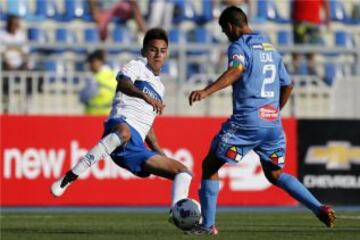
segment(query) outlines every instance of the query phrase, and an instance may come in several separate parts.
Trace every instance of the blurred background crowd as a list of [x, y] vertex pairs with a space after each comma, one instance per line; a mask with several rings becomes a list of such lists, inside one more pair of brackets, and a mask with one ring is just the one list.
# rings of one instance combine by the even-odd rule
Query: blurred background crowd
[[2, 88], [0, 113], [5, 114], [79, 114], [106, 115], [109, 109], [116, 85], [115, 74], [123, 64], [139, 55], [143, 36], [147, 29], [160, 26], [169, 32], [170, 47], [169, 58], [162, 70], [164, 83], [167, 88], [165, 100], [167, 106], [165, 115], [228, 115], [231, 111], [230, 88], [215, 95], [208, 101], [189, 109], [186, 98], [191, 90], [202, 86], [215, 79], [226, 67], [226, 51], [228, 43], [217, 22], [220, 13], [226, 6], [233, 5], [239, 6], [248, 14], [251, 27], [268, 38], [271, 43], [279, 50], [295, 83], [295, 90], [289, 105], [284, 111], [284, 116], [293, 116], [299, 118], [360, 118], [359, 96], [360, 84], [360, 0], [161, 0], [97, 0], [1, 0], [0, 5], [0, 38], [1, 64], [0, 79]]

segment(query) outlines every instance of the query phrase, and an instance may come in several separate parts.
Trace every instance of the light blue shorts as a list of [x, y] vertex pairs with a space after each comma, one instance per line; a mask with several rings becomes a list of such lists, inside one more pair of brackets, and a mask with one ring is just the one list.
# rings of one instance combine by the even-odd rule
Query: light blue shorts
[[285, 153], [286, 143], [282, 125], [275, 125], [272, 127], [268, 127], [250, 128], [242, 127], [229, 121], [224, 123], [221, 130], [214, 138], [211, 145], [212, 152], [221, 160], [230, 163], [238, 163], [249, 151], [254, 150], [259, 156], [261, 161], [274, 164], [282, 168], [285, 162]]

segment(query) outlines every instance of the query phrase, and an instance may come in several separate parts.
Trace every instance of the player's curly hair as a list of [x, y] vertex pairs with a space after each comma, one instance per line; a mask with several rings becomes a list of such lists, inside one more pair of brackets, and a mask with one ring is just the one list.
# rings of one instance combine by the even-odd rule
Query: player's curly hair
[[240, 27], [244, 27], [244, 26], [248, 25], [248, 20], [246, 15], [241, 8], [235, 6], [231, 6], [229, 7], [228, 7], [222, 12], [220, 16], [219, 21], [220, 26], [226, 26], [226, 23], [230, 23]]
[[143, 46], [144, 48], [148, 45], [151, 40], [157, 39], [164, 40], [168, 46], [168, 37], [166, 31], [160, 28], [153, 28], [147, 31], [143, 40]]

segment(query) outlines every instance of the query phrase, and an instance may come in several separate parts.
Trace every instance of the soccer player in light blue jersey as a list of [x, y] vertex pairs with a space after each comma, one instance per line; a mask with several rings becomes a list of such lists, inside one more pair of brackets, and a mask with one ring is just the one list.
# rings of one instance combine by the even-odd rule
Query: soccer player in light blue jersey
[[218, 170], [226, 163], [237, 163], [251, 150], [255, 151], [260, 157], [262, 167], [266, 177], [271, 183], [281, 188], [312, 211], [319, 219], [329, 227], [333, 227], [335, 222], [335, 212], [329, 206], [321, 204], [295, 177], [282, 172], [285, 161], [286, 142], [280, 116], [280, 111], [285, 105], [291, 93], [293, 86], [280, 55], [264, 37], [252, 31], [248, 25], [247, 17], [240, 8], [232, 6], [224, 10], [219, 19], [219, 24], [231, 43], [228, 49], [228, 68], [217, 80], [201, 90], [191, 92], [189, 99], [190, 106], [197, 101], [203, 100], [215, 92], [232, 85], [233, 91], [233, 115], [223, 124], [219, 133], [214, 137], [208, 154], [202, 163], [202, 180], [199, 192], [203, 218], [202, 224], [194, 227], [190, 233], [198, 235], [207, 234], [215, 235], [219, 233], [215, 225], [216, 205], [219, 189], [219, 181]]
[[[111, 112], [104, 125], [104, 133], [102, 139], [71, 169], [62, 177], [51, 185], [51, 193], [56, 197], [62, 196], [67, 188], [78, 178], [78, 176], [83, 174], [100, 159], [110, 156], [117, 165], [128, 170], [137, 176], [142, 177], [147, 177], [151, 174], [169, 179], [173, 181], [172, 195], [172, 205], [176, 203], [179, 199], [187, 198], [192, 175], [188, 169], [180, 162], [170, 158], [166, 157], [159, 145], [154, 130], [152, 126], [157, 114], [161, 114], [165, 106], [162, 101], [165, 90], [159, 75], [168, 53], [168, 38], [165, 31], [158, 28], [148, 30], [143, 41], [142, 56], [126, 64], [119, 72], [116, 77], [117, 83], [116, 94], [114, 98]], [[145, 140], [150, 149], [145, 146]]]

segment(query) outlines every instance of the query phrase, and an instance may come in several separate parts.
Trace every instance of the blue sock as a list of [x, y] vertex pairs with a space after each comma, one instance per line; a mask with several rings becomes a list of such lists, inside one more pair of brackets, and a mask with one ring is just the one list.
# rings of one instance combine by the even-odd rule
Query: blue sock
[[201, 184], [201, 188], [199, 190], [199, 194], [200, 198], [203, 221], [202, 225], [206, 227], [210, 227], [215, 224], [216, 206], [217, 202], [217, 198], [219, 190], [219, 181], [215, 180], [202, 180]]
[[280, 187], [290, 194], [290, 195], [310, 209], [316, 214], [318, 213], [321, 205], [322, 205], [311, 193], [305, 186], [294, 177], [288, 174], [282, 173], [278, 179], [277, 184]]

